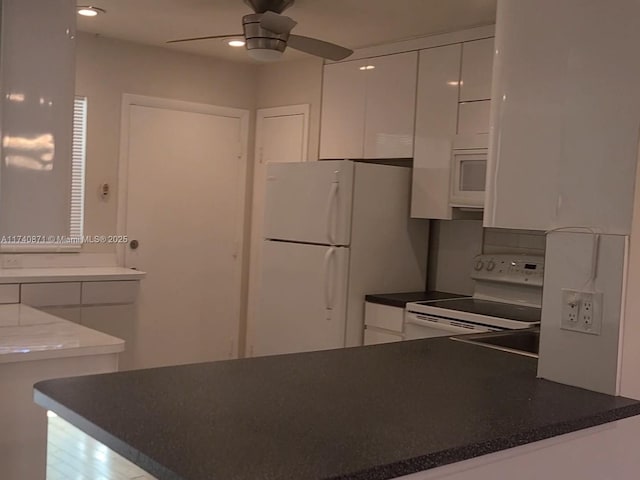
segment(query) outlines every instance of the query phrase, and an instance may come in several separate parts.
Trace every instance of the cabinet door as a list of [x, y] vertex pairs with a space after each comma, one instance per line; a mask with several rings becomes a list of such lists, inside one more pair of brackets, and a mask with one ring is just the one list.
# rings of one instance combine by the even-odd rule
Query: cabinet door
[[632, 221], [638, 152], [638, 127], [640, 123], [640, 62], [628, 60], [637, 57], [637, 47], [640, 37], [637, 20], [640, 16], [640, 2], [626, 1], [620, 9], [607, 9], [608, 2], [594, 2], [577, 16], [580, 1], [554, 2], [548, 0], [537, 2], [501, 2], [502, 18], [510, 20], [501, 24], [497, 35], [493, 98], [497, 100], [492, 106], [485, 217], [485, 227], [546, 230], [566, 226], [590, 226], [605, 234], [630, 235]]
[[364, 141], [364, 158], [370, 159], [387, 158], [412, 158], [415, 118], [416, 85], [417, 79], [417, 51], [400, 54], [391, 55], [367, 60], [369, 69], [364, 71], [367, 78], [365, 130]]
[[494, 38], [485, 39], [469, 42], [463, 44], [463, 50], [461, 80], [460, 101], [487, 100], [491, 98], [492, 71], [493, 64], [494, 42]]
[[459, 103], [458, 134], [464, 136], [479, 135], [486, 135], [489, 133], [490, 121], [490, 114], [491, 100], [481, 101], [465, 102]]
[[140, 327], [138, 320], [138, 312], [136, 304], [122, 305], [82, 306], [80, 316], [82, 325], [86, 327], [125, 340], [125, 350], [119, 356], [119, 371], [143, 368], [143, 362], [139, 348], [138, 338], [138, 334]]
[[396, 335], [385, 331], [367, 327], [364, 333], [364, 345], [373, 345], [396, 342], [404, 340], [402, 335]]
[[418, 83], [415, 140], [415, 149], [412, 192], [411, 217], [418, 218], [452, 219], [452, 211], [449, 205], [450, 183], [451, 148], [457, 129], [460, 67], [462, 46], [458, 44], [420, 51], [420, 64], [418, 78]]
[[363, 144], [365, 121], [366, 75], [369, 71], [360, 69], [360, 67], [367, 64], [362, 61], [354, 61], [327, 65], [324, 68], [320, 147], [320, 159], [356, 159], [363, 158]]
[[405, 309], [386, 305], [377, 304], [369, 302], [365, 302], [365, 325], [369, 327], [375, 327], [396, 332], [402, 334], [403, 330], [404, 316], [404, 310]]

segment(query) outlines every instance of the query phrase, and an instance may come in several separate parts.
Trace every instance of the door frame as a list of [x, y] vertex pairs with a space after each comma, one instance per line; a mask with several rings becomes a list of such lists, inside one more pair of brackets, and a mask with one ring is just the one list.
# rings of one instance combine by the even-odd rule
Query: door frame
[[309, 158], [309, 146], [310, 104], [297, 104], [291, 105], [257, 109], [256, 114], [256, 124], [253, 177], [251, 183], [252, 187], [251, 206], [251, 228], [249, 238], [249, 262], [247, 288], [247, 312], [245, 342], [245, 356], [251, 356], [250, 347], [254, 333], [255, 318], [260, 288], [260, 276], [261, 270], [260, 259], [261, 239], [254, 236], [257, 228], [261, 233], [263, 226], [263, 218], [257, 219], [255, 210], [256, 202], [255, 193], [258, 182], [265, 181], [262, 144], [263, 145], [263, 127], [265, 119], [273, 117], [292, 116], [303, 115], [302, 162], [307, 162]]
[[[238, 184], [236, 188], [237, 194], [238, 216], [236, 220], [236, 239], [233, 256], [237, 259], [233, 281], [238, 293], [238, 333], [242, 336], [244, 319], [242, 318], [243, 306], [243, 266], [247, 260], [243, 254], [245, 242], [246, 190], [250, 111], [248, 110], [171, 99], [131, 94], [123, 94], [121, 108], [120, 146], [118, 168], [117, 235], [126, 235], [129, 179], [129, 135], [131, 107], [138, 106], [192, 113], [198, 113], [225, 117], [236, 118], [240, 120], [240, 137], [238, 143], [238, 157], [239, 167]], [[117, 265], [125, 266], [125, 255], [128, 244], [116, 244]], [[235, 344], [236, 354], [243, 343], [242, 338], [237, 338]]]
[[301, 161], [305, 162], [308, 161], [309, 127], [310, 104], [300, 104], [298, 105], [292, 105], [258, 109], [256, 112], [256, 126], [255, 149], [255, 164], [263, 164], [262, 149], [263, 123], [264, 119], [271, 117], [290, 116], [303, 115], [304, 119], [303, 128], [303, 153]]

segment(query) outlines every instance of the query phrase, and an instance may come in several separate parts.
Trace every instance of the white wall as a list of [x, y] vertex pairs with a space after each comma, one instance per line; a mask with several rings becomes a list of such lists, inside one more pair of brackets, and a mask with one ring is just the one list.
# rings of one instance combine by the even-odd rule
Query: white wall
[[482, 253], [483, 231], [481, 220], [436, 220], [431, 222], [430, 251], [428, 269], [428, 288], [440, 291], [469, 295], [473, 293], [474, 283], [470, 276], [472, 260], [476, 255]]
[[[256, 94], [256, 66], [229, 62], [206, 57], [174, 52], [166, 49], [79, 33], [77, 43], [76, 94], [88, 96], [88, 124], [85, 215], [85, 235], [112, 234], [116, 232], [117, 198], [117, 180], [120, 139], [120, 117], [122, 94], [129, 93], [198, 102], [254, 110]], [[112, 196], [105, 202], [98, 197], [99, 185], [106, 181], [111, 185]], [[94, 245], [83, 246], [83, 251], [103, 252], [115, 250], [115, 245]]]
[[[540, 355], [538, 366], [538, 376], [558, 382], [610, 394], [616, 394], [621, 307], [623, 295], [623, 272], [625, 264], [626, 236], [601, 235], [597, 268], [597, 277], [593, 289], [588, 281], [591, 274], [593, 244], [593, 234], [587, 233], [554, 232], [547, 239], [541, 332]], [[583, 290], [594, 290], [603, 293], [603, 308], [602, 331], [600, 336], [560, 329], [562, 306], [562, 289]]]

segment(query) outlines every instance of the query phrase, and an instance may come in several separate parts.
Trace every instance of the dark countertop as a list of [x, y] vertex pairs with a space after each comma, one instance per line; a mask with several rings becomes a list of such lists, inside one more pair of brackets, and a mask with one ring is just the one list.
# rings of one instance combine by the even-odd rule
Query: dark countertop
[[365, 301], [380, 304], [402, 308], [405, 308], [406, 303], [424, 301], [444, 300], [449, 299], [470, 297], [472, 295], [462, 295], [451, 293], [436, 291], [425, 291], [421, 292], [386, 293], [378, 294], [370, 294], [365, 296]]
[[115, 373], [40, 382], [35, 387], [35, 402], [54, 412], [161, 480], [297, 480], [320, 479], [383, 480], [405, 475], [639, 414], [640, 402], [596, 393], [537, 379], [535, 359], [438, 338], [363, 347]]

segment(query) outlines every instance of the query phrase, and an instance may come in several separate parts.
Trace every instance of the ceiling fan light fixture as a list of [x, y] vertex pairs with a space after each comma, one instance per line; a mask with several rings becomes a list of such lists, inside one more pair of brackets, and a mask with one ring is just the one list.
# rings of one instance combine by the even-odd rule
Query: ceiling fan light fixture
[[282, 56], [283, 52], [279, 50], [270, 49], [266, 48], [256, 48], [248, 50], [248, 55], [253, 59], [257, 61], [264, 62], [271, 62], [279, 60]]
[[236, 48], [245, 46], [246, 42], [244, 40], [236, 39], [232, 39], [227, 42], [228, 45]]
[[88, 17], [94, 17], [100, 14], [106, 13], [106, 10], [96, 7], [92, 6], [88, 5], [90, 6], [78, 6], [77, 9], [77, 13], [80, 15]]

